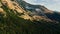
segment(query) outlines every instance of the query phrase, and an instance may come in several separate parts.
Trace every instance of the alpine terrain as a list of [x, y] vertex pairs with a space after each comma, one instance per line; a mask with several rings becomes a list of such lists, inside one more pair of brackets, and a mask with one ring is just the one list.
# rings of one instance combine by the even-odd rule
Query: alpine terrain
[[57, 12], [50, 10], [44, 6], [40, 5], [36, 5], [30, 4], [26, 2], [23, 0], [0, 0], [0, 34], [56, 34], [60, 33], [60, 12]]

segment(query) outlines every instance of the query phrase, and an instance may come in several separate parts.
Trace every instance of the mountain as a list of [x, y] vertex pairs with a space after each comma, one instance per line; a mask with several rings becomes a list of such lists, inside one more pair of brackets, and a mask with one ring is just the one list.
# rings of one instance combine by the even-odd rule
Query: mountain
[[[50, 33], [50, 34], [57, 34], [57, 33], [60, 33], [60, 24], [58, 20], [52, 19], [54, 15], [54, 18], [56, 18], [57, 19], [58, 17], [55, 17], [55, 14], [56, 16], [59, 16], [60, 13], [57, 12], [53, 12], [51, 10], [49, 10], [43, 6], [40, 5], [32, 5], [22, 0], [0, 0], [0, 34], [49, 34]], [[52, 17], [49, 17], [49, 16], [52, 16]], [[18, 2], [18, 1], [20, 1]], [[25, 5], [27, 5], [25, 6]], [[20, 2], [20, 3], [19, 2]], [[41, 7], [42, 7], [42, 8]]]
[[[38, 20], [39, 18], [39, 21], [42, 17], [43, 20], [56, 22], [56, 23], [60, 22], [60, 16], [59, 12], [56, 12], [48, 9], [44, 6], [40, 5], [33, 5], [26, 2], [22, 0], [18, 1], [20, 0], [17, 0], [17, 3], [19, 3], [19, 5], [23, 7], [23, 9], [27, 11], [31, 17], [32, 16], [34, 19]], [[20, 1], [21, 1], [21, 2], [20, 3]]]

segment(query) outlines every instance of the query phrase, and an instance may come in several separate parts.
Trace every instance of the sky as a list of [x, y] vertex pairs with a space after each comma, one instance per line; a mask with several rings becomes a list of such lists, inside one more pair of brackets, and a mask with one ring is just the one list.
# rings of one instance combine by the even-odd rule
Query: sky
[[60, 13], [60, 0], [23, 0], [31, 4], [38, 5], [42, 5], [46, 7], [51, 10], [55, 11], [59, 11]]

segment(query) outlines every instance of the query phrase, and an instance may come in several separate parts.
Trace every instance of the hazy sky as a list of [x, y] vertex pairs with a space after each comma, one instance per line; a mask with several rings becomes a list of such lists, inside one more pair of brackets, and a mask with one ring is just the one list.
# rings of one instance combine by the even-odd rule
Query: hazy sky
[[52, 10], [60, 11], [60, 0], [24, 0], [27, 2], [33, 4], [43, 5], [49, 9]]

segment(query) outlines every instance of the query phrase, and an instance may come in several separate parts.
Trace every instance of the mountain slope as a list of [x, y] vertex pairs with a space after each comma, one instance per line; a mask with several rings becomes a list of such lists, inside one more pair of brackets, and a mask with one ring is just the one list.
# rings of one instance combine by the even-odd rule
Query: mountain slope
[[[31, 18], [32, 19], [33, 17], [31, 17], [27, 12], [27, 11], [24, 10], [23, 8], [21, 8], [21, 6], [18, 5], [15, 5], [16, 2], [10, 0], [0, 0], [0, 4], [1, 6], [0, 6], [0, 34], [43, 34], [44, 33], [44, 34], [49, 34], [50, 33], [51, 34], [52, 33], [52, 34], [57, 34], [57, 33], [60, 33], [60, 24], [54, 23], [53, 22], [47, 22], [47, 21], [39, 20], [38, 22], [37, 20], [32, 20], [33, 21], [29, 20]], [[29, 19], [25, 19], [21, 17], [23, 15], [25, 16], [25, 15], [28, 15], [29, 17], [26, 17], [29, 18]], [[15, 9], [15, 8], [17, 8]], [[30, 17], [30, 18], [29, 17]], [[40, 18], [40, 17], [39, 18]]]
[[[52, 21], [58, 23], [60, 19], [59, 16], [60, 14], [57, 12], [53, 12], [55, 11], [50, 10], [45, 7], [41, 5], [33, 5], [26, 2], [22, 0], [19, 1], [19, 0], [16, 1], [18, 2], [20, 6], [22, 6], [23, 9], [27, 11], [29, 15], [33, 17], [34, 19], [38, 20], [39, 18], [39, 21], [42, 17], [42, 19], [47, 21]], [[51, 16], [53, 17], [48, 17]], [[20, 1], [21, 1], [21, 2], [20, 3]], [[51, 14], [51, 15], [50, 16], [50, 14]], [[46, 19], [47, 19], [48, 20], [46, 20]]]

